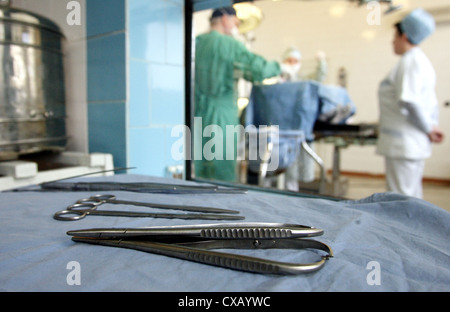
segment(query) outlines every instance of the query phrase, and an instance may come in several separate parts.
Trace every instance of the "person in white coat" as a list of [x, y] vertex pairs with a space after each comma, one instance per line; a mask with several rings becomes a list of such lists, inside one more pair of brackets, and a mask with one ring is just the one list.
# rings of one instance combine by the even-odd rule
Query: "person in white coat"
[[378, 94], [380, 111], [379, 128], [379, 135], [377, 145], [377, 153], [385, 157], [387, 187], [389, 191], [419, 198], [423, 198], [422, 182], [425, 159], [431, 156], [431, 143], [442, 141], [444, 136], [438, 127], [438, 106], [435, 91], [436, 75], [432, 64], [418, 45], [426, 38], [434, 32], [435, 26], [434, 20], [430, 14], [422, 9], [416, 9], [395, 25], [395, 33], [393, 43], [394, 53], [401, 56], [400, 60], [380, 85]]

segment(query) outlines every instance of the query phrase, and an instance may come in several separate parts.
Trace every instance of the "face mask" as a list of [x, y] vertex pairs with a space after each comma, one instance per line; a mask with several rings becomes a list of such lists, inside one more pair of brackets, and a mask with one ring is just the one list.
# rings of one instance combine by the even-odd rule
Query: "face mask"
[[291, 65], [293, 70], [296, 74], [300, 71], [301, 67], [301, 63], [296, 63], [298, 64]]
[[[235, 19], [237, 17], [233, 16], [228, 16], [227, 14], [227, 23], [226, 21], [227, 26], [226, 27], [228, 28], [225, 32], [229, 35], [235, 38], [238, 38], [240, 34], [238, 27], [236, 26]], [[229, 29], [228, 27], [232, 26]]]
[[240, 33], [238, 28], [235, 26], [233, 27], [232, 27], [230, 31], [230, 35], [235, 38], [239, 37]]
[[297, 75], [301, 67], [301, 64], [299, 63], [292, 65], [282, 63], [281, 66], [282, 75], [287, 77], [286, 78], [289, 80], [296, 79], [297, 77]]

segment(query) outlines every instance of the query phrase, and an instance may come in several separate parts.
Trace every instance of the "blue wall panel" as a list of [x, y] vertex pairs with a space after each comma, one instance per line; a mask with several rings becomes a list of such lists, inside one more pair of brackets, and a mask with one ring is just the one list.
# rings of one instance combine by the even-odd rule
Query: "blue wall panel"
[[88, 110], [89, 142], [90, 152], [108, 152], [113, 154], [115, 166], [123, 166], [138, 167], [133, 173], [163, 176], [168, 165], [183, 165], [183, 160], [174, 160], [170, 153], [172, 145], [176, 138], [170, 138], [171, 129], [175, 126], [184, 123], [184, 17], [184, 0], [87, 0]]

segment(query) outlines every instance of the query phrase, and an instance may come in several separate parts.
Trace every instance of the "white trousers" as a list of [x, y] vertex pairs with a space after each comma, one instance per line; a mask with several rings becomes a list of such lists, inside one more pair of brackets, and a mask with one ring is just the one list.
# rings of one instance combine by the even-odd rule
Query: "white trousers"
[[414, 197], [421, 198], [423, 197], [422, 182], [425, 160], [392, 159], [394, 158], [385, 157], [386, 177], [387, 187], [388, 191], [394, 192]]

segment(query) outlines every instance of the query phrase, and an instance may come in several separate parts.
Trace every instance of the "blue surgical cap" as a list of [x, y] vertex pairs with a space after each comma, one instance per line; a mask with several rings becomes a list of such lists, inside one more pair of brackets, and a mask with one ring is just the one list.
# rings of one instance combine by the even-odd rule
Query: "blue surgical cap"
[[407, 36], [411, 43], [417, 45], [434, 32], [435, 28], [435, 22], [433, 18], [429, 13], [422, 9], [415, 9], [400, 22], [400, 26], [402, 30]]
[[211, 18], [222, 17], [220, 16], [227, 15], [236, 15], [236, 10], [232, 7], [223, 7], [225, 8], [220, 8], [213, 11]]

